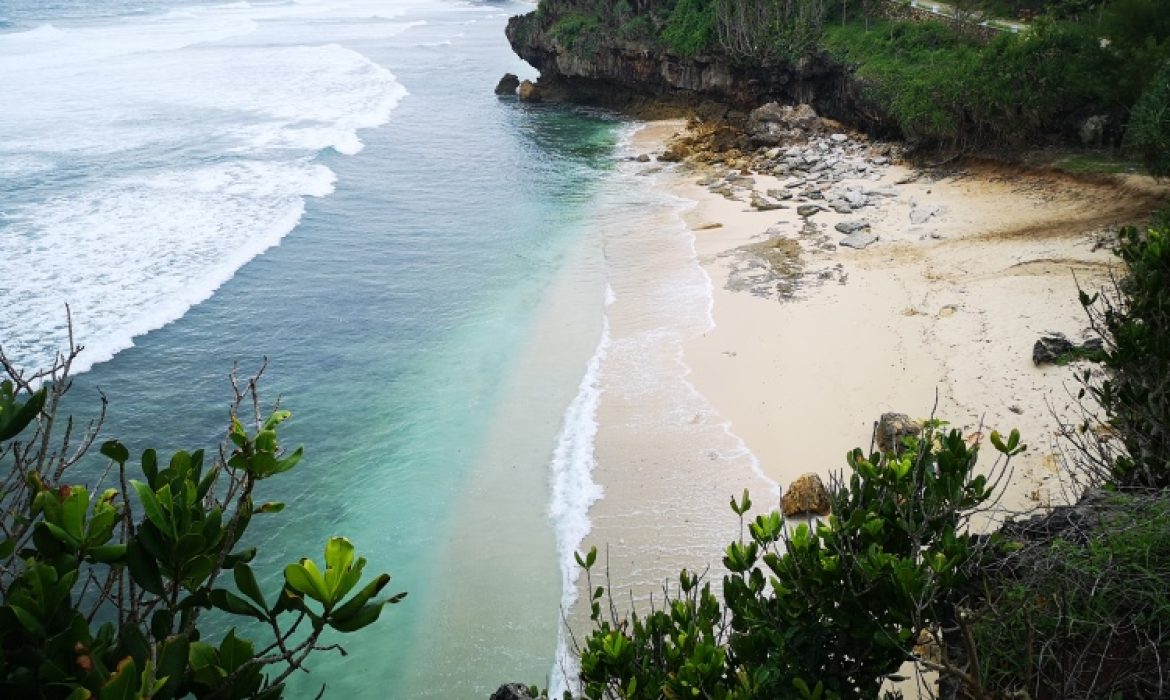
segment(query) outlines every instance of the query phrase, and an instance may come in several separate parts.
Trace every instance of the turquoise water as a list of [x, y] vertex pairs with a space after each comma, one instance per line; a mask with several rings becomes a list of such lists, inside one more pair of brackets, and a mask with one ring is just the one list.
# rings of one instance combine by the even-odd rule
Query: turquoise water
[[[374, 571], [388, 570], [409, 597], [349, 644], [350, 657], [320, 657], [294, 686], [296, 698], [327, 684], [330, 697], [480, 697], [503, 681], [544, 682], [552, 666], [561, 591], [554, 538], [548, 518], [548, 464], [560, 422], [600, 337], [605, 281], [592, 231], [625, 125], [603, 114], [518, 104], [490, 93], [501, 73], [525, 71], [502, 39], [505, 18], [532, 5], [443, 1], [231, 4], [89, 2], [48, 4], [10, 1], [0, 3], [0, 71], [10, 97], [0, 130], [0, 343], [29, 367], [44, 362], [61, 340], [66, 301], [93, 367], [80, 376], [72, 393], [78, 414], [93, 406], [99, 387], [111, 400], [104, 435], [118, 437], [134, 450], [209, 447], [223, 434], [232, 364], [245, 373], [270, 358], [265, 391], [295, 413], [284, 441], [306, 444], [306, 460], [262, 497], [290, 502], [289, 510], [254, 524], [270, 580], [283, 563], [318, 551], [330, 534], [349, 535]], [[555, 314], [558, 343], [529, 367], [538, 325], [547, 324]], [[515, 506], [485, 507], [489, 500], [511, 494]]]

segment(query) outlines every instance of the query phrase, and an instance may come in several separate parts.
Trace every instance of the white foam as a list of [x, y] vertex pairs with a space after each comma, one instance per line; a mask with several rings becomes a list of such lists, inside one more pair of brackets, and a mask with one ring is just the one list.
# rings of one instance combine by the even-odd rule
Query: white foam
[[76, 335], [87, 348], [75, 369], [81, 372], [131, 346], [135, 337], [173, 321], [209, 296], [249, 260], [274, 245], [296, 226], [304, 210], [304, 196], [322, 197], [333, 191], [334, 174], [326, 167], [305, 161], [294, 163], [240, 161], [114, 181], [72, 197], [61, 197], [44, 203], [38, 216], [12, 223], [0, 244], [0, 296], [7, 301], [1, 313], [5, 349], [24, 367], [36, 366], [65, 345], [64, 304], [71, 305]]
[[[609, 321], [606, 317], [598, 346], [588, 365], [575, 397], [566, 411], [563, 424], [550, 465], [551, 489], [550, 515], [553, 525], [562, 577], [561, 609], [566, 612], [571, 609], [577, 598], [576, 584], [580, 571], [575, 559], [577, 549], [590, 530], [589, 509], [604, 494], [601, 486], [594, 481], [592, 475], [595, 465], [594, 444], [598, 428], [597, 411], [601, 396], [600, 379], [601, 366], [610, 345]], [[577, 661], [568, 641], [568, 635], [563, 619], [559, 625], [556, 657], [552, 671], [551, 692], [553, 697], [559, 697], [567, 687], [567, 679], [574, 677]], [[613, 295], [612, 290], [607, 287], [607, 302]]]
[[296, 226], [304, 210], [304, 196], [322, 197], [332, 192], [334, 174], [311, 160], [325, 148], [350, 156], [362, 150], [360, 131], [383, 124], [408, 92], [387, 69], [328, 38], [365, 35], [365, 25], [377, 25], [377, 37], [397, 35], [422, 22], [369, 22], [370, 6], [341, 8], [329, 3], [235, 3], [216, 7], [193, 6], [163, 15], [130, 17], [62, 30], [48, 23], [30, 31], [0, 34], [0, 67], [8, 109], [0, 110], [0, 178], [16, 184], [7, 190], [0, 225], [0, 343], [24, 367], [44, 366], [64, 343], [64, 303], [72, 306], [78, 339], [87, 346], [81, 370], [132, 345], [133, 338], [176, 319], [212, 293], [249, 260], [275, 244]]

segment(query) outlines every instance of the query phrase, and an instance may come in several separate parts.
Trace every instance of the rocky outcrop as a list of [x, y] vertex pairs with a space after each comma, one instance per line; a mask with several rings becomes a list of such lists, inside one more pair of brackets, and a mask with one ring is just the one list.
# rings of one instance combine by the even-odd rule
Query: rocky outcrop
[[1038, 366], [1044, 364], [1056, 364], [1070, 361], [1075, 359], [1090, 358], [1104, 351], [1104, 344], [1100, 338], [1092, 338], [1079, 345], [1072, 342], [1062, 333], [1052, 333], [1040, 337], [1033, 346], [1032, 357], [1034, 364]]
[[795, 480], [789, 487], [782, 497], [782, 511], [784, 516], [791, 517], [812, 514], [826, 516], [830, 513], [831, 507], [828, 492], [819, 476], [814, 473], [806, 473]]
[[540, 71], [539, 86], [545, 99], [595, 104], [643, 116], [694, 114], [707, 118], [741, 115], [771, 101], [781, 105], [808, 104], [818, 113], [881, 136], [896, 136], [893, 121], [863, 95], [863, 86], [846, 67], [823, 52], [814, 53], [797, 62], [752, 65], [719, 55], [679, 56], [654, 43], [622, 39], [619, 31], [600, 31], [591, 41], [561, 42], [553, 31], [559, 16], [572, 11], [571, 7], [559, 8], [555, 2], [540, 11], [510, 18], [505, 32], [512, 47], [521, 58]]
[[510, 73], [506, 73], [499, 81], [494, 91], [496, 95], [516, 95], [518, 89], [520, 85], [520, 79], [514, 74]]
[[542, 100], [542, 92], [535, 83], [525, 80], [519, 84], [519, 100], [529, 102], [536, 102]]
[[537, 696], [531, 694], [529, 687], [519, 683], [511, 683], [500, 686], [491, 696], [489, 700], [531, 700]]

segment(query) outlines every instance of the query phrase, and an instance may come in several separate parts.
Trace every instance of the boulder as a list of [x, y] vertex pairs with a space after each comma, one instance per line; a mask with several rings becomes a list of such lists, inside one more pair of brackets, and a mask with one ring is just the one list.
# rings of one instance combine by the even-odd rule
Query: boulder
[[897, 452], [901, 450], [903, 437], [920, 435], [922, 431], [921, 426], [907, 415], [902, 413], [887, 412], [881, 415], [878, 423], [876, 440], [878, 448], [883, 452]]
[[1109, 119], [1108, 115], [1093, 115], [1084, 120], [1079, 127], [1078, 132], [1083, 145], [1088, 146], [1100, 146], [1103, 141], [1107, 124]]
[[786, 206], [778, 202], [772, 201], [762, 196], [758, 192], [753, 192], [751, 196], [750, 205], [755, 209], [761, 211], [768, 211], [773, 210], [786, 209]]
[[520, 85], [520, 80], [515, 74], [505, 73], [498, 83], [494, 91], [496, 95], [515, 95]]
[[797, 210], [798, 215], [805, 218], [810, 217], [821, 211], [822, 207], [816, 204], [803, 204], [798, 207]]
[[879, 240], [879, 235], [867, 230], [863, 230], [847, 235], [838, 241], [838, 246], [849, 247], [860, 250], [865, 248]]
[[1061, 357], [1073, 351], [1076, 346], [1062, 333], [1054, 333], [1043, 336], [1036, 341], [1033, 347], [1032, 358], [1035, 365], [1048, 364], [1054, 363]]
[[852, 234], [870, 227], [870, 223], [866, 221], [861, 220], [857, 221], [841, 222], [835, 225], [834, 229], [843, 234], [848, 235]]
[[784, 516], [789, 517], [802, 515], [810, 513], [827, 517], [831, 509], [828, 491], [818, 475], [814, 473], [806, 473], [795, 480], [784, 493], [782, 499], [782, 511]]
[[520, 101], [537, 102], [541, 99], [538, 86], [530, 80], [524, 80], [518, 85], [519, 97]]
[[749, 116], [746, 132], [751, 142], [758, 146], [776, 146], [815, 130], [819, 125], [819, 118], [811, 106], [804, 104], [793, 106], [784, 106], [772, 101], [752, 111]]
[[511, 683], [500, 686], [491, 696], [489, 700], [531, 700], [536, 697], [529, 692], [529, 687], [519, 683]]

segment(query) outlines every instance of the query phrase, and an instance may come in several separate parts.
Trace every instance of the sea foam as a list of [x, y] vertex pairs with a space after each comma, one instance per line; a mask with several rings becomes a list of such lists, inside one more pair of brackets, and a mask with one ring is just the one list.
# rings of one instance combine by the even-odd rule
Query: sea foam
[[[561, 611], [566, 615], [577, 600], [577, 582], [580, 572], [575, 556], [579, 547], [590, 529], [589, 508], [604, 495], [601, 486], [594, 481], [592, 474], [595, 465], [594, 446], [598, 429], [597, 411], [601, 396], [600, 375], [602, 365], [610, 345], [609, 319], [605, 317], [601, 339], [587, 366], [576, 395], [566, 411], [550, 465], [551, 479], [550, 517], [553, 523], [562, 578]], [[576, 676], [577, 658], [570, 647], [568, 632], [563, 622], [558, 626], [558, 640], [550, 690], [553, 697], [559, 697], [567, 687], [568, 679]], [[606, 306], [615, 302], [614, 291], [606, 286]]]
[[[0, 344], [20, 367], [43, 367], [65, 343], [64, 305], [70, 304], [77, 340], [88, 348], [74, 368], [81, 371], [133, 345], [133, 338], [177, 319], [216, 290], [250, 260], [277, 243], [297, 225], [305, 209], [305, 197], [324, 197], [333, 191], [335, 174], [313, 160], [326, 148], [347, 156], [361, 151], [360, 130], [383, 125], [407, 91], [388, 70], [338, 42], [367, 35], [361, 20], [329, 15], [330, 5], [240, 4], [191, 8], [148, 17], [134, 16], [64, 29], [47, 23], [31, 30], [0, 35], [0, 68], [10, 109], [0, 111], [0, 193], [4, 194], [0, 234]], [[378, 21], [380, 37], [402, 33], [418, 23]]]

